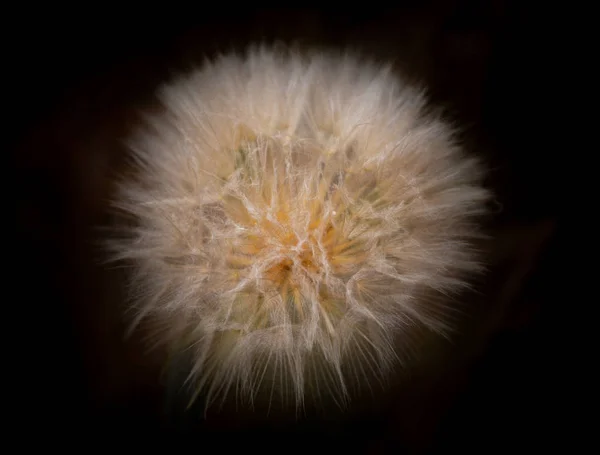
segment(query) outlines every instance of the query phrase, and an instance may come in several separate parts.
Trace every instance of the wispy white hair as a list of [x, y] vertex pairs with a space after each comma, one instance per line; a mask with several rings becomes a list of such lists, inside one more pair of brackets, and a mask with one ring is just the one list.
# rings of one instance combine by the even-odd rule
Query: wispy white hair
[[306, 398], [331, 397], [343, 404], [363, 378], [384, 378], [394, 364], [401, 362], [417, 331], [428, 330], [444, 334], [451, 326], [454, 295], [469, 284], [469, 278], [481, 269], [472, 242], [480, 233], [477, 220], [484, 210], [488, 192], [481, 187], [482, 174], [479, 164], [458, 146], [449, 127], [426, 109], [423, 93], [405, 84], [391, 69], [351, 55], [317, 52], [305, 54], [260, 47], [241, 55], [223, 55], [160, 90], [164, 111], [150, 120], [148, 127], [130, 141], [137, 173], [121, 182], [114, 203], [136, 221], [122, 228], [123, 236], [111, 244], [112, 258], [130, 262], [134, 327], [144, 320], [153, 322], [153, 342], [190, 355], [188, 382], [210, 400], [233, 392], [252, 401], [262, 393], [289, 396], [300, 406]]

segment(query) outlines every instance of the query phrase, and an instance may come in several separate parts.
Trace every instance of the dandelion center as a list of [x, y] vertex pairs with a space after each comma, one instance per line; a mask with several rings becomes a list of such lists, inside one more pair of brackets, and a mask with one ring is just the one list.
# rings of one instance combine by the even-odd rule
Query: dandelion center
[[[313, 180], [297, 179], [283, 160], [273, 173], [258, 172], [259, 156], [251, 156], [247, 152], [241, 172], [232, 175], [232, 179], [246, 180], [248, 190], [243, 194], [224, 196], [224, 210], [230, 220], [236, 227], [238, 235], [227, 240], [227, 265], [231, 271], [231, 282], [246, 298], [238, 300], [245, 316], [250, 310], [260, 313], [264, 310], [281, 316], [279, 321], [267, 318], [258, 318], [251, 329], [264, 328], [282, 323], [302, 323], [311, 309], [317, 304], [324, 324], [330, 331], [334, 330], [336, 315], [343, 315], [346, 281], [365, 260], [365, 240], [359, 236], [352, 237], [346, 218], [352, 206], [345, 201], [339, 188], [339, 179], [327, 174], [321, 174]], [[251, 180], [254, 175], [261, 176], [255, 181]], [[272, 306], [279, 306], [281, 311], [274, 310]]]

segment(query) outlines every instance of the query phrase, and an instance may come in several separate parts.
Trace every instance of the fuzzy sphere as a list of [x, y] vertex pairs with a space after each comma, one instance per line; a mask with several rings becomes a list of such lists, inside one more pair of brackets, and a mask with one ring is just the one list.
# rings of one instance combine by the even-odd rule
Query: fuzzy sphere
[[348, 54], [277, 52], [265, 47], [252, 49], [243, 55], [223, 55], [160, 90], [164, 111], [149, 119], [148, 126], [130, 141], [137, 173], [121, 181], [115, 204], [135, 221], [122, 227], [123, 236], [112, 244], [113, 259], [129, 261], [135, 326], [144, 320], [153, 321], [153, 343], [190, 355], [188, 383], [211, 400], [234, 393], [251, 401], [260, 396], [288, 396], [299, 406], [309, 397], [330, 396], [342, 404], [356, 385], [369, 376], [381, 379], [409, 351], [416, 332], [426, 330], [443, 333], [451, 327], [452, 299], [481, 268], [472, 245], [479, 232], [477, 218], [484, 210], [488, 195], [481, 185], [482, 173], [477, 161], [465, 155], [445, 123], [425, 109], [423, 93], [403, 83], [390, 69]]

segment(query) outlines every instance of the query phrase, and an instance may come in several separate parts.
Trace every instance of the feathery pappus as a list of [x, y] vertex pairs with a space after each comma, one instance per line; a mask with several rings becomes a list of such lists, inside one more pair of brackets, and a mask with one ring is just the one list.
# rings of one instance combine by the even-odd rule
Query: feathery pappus
[[385, 378], [394, 365], [401, 363], [415, 332], [422, 330], [444, 333], [452, 327], [452, 297], [469, 285], [470, 277], [482, 269], [473, 242], [481, 234], [477, 218], [484, 213], [489, 192], [482, 186], [482, 166], [456, 143], [452, 128], [428, 110], [423, 92], [407, 84], [389, 68], [349, 53], [276, 51], [268, 47], [252, 47], [247, 53], [222, 55], [163, 87], [158, 95], [165, 111], [150, 118], [146, 127], [129, 141], [136, 174], [120, 181], [114, 204], [135, 222], [121, 226], [121, 237], [110, 242], [111, 259], [129, 262], [134, 327], [147, 320], [155, 330], [151, 342], [177, 352], [188, 352], [188, 383], [194, 392], [206, 394], [208, 402], [234, 394], [251, 402], [259, 397], [291, 397], [296, 406], [329, 395], [342, 406], [362, 382]]

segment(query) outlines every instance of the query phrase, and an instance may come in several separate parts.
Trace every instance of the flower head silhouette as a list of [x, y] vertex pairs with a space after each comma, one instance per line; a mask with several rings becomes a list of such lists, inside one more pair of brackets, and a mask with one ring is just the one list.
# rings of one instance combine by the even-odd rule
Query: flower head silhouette
[[450, 127], [426, 110], [423, 93], [405, 84], [389, 69], [347, 54], [314, 53], [307, 56], [260, 47], [241, 55], [224, 55], [165, 87], [159, 94], [166, 110], [130, 142], [138, 173], [120, 184], [115, 204], [136, 220], [113, 245], [113, 258], [130, 261], [136, 325], [147, 317], [156, 323], [155, 342], [192, 353], [188, 380], [211, 399], [233, 391], [252, 400], [262, 388], [290, 394], [300, 405], [308, 395], [331, 394], [342, 402], [349, 396], [350, 386], [369, 374], [381, 377], [401, 358], [414, 330], [422, 328], [443, 332], [449, 328], [449, 300], [431, 299], [432, 295], [447, 296], [467, 286], [469, 277], [480, 269], [471, 241], [480, 234], [475, 218], [484, 212], [488, 192], [481, 187], [481, 167], [456, 144]]

